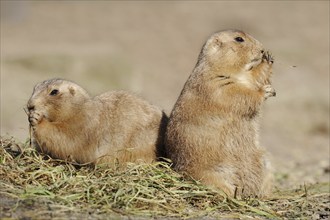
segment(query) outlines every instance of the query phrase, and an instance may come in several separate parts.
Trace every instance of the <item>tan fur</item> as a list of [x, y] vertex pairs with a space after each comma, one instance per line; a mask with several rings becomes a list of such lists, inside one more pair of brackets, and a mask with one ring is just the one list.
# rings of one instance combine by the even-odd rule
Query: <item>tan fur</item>
[[[220, 188], [230, 196], [264, 196], [269, 192], [271, 184], [271, 174], [268, 160], [265, 154], [265, 150], [258, 145], [258, 138], [259, 118], [262, 104], [267, 97], [274, 96], [275, 92], [270, 85], [271, 67], [273, 62], [271, 57], [268, 53], [263, 51], [263, 46], [251, 36], [240, 31], [232, 30], [227, 30], [213, 34], [204, 45], [195, 68], [186, 83], [172, 111], [166, 131], [165, 144], [167, 155], [172, 161], [175, 169], [185, 173], [206, 184]], [[242, 37], [245, 42], [236, 42], [235, 37]]]
[[[144, 162], [148, 163], [156, 160], [157, 156], [162, 153], [164, 127], [166, 126], [167, 118], [165, 114], [161, 110], [129, 92], [121, 91], [108, 92], [93, 98], [82, 88], [78, 85], [72, 82], [60, 79], [47, 80], [36, 85], [27, 106], [29, 110], [29, 120], [33, 130], [33, 136], [39, 147], [42, 151], [56, 158], [73, 160], [79, 163], [103, 163], [124, 165], [127, 162]], [[59, 90], [58, 94], [50, 95], [53, 90]]]

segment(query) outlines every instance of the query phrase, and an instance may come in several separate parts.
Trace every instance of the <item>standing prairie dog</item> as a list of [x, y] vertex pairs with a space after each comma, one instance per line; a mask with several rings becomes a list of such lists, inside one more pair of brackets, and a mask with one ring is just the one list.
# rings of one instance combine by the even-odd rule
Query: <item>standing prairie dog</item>
[[29, 121], [33, 131], [33, 136], [38, 147], [42, 151], [50, 155], [55, 158], [64, 159], [69, 159], [81, 164], [88, 163], [103, 163], [124, 165], [128, 162], [142, 162], [149, 163], [156, 160], [161, 152], [163, 141], [163, 135], [167, 120], [167, 116], [161, 110], [129, 92], [121, 91], [108, 92], [92, 98], [85, 90], [75, 83], [61, 79], [50, 79], [35, 85], [33, 93], [27, 104]]
[[227, 195], [244, 197], [249, 196], [265, 196], [271, 188], [272, 175], [270, 171], [270, 166], [265, 154], [265, 150], [259, 146], [258, 140], [259, 118], [262, 104], [267, 97], [275, 96], [275, 92], [270, 83], [271, 71], [273, 60], [269, 53], [264, 51], [263, 45], [251, 36], [241, 31], [233, 30], [227, 30], [213, 34], [204, 45], [199, 55], [197, 64], [187, 81], [171, 113], [165, 137], [165, 146], [167, 155], [173, 162], [175, 170], [183, 172], [208, 185], [222, 189]]

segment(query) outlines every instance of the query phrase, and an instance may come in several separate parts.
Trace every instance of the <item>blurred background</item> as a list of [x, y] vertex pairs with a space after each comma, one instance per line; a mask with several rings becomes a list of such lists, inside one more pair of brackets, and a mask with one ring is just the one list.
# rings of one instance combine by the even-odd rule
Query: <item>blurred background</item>
[[202, 45], [209, 35], [216, 31], [230, 28], [241, 29], [249, 33], [264, 44], [273, 54], [275, 58], [273, 84], [277, 92], [277, 97], [269, 99], [264, 108], [261, 130], [261, 144], [266, 147], [271, 154], [279, 186], [294, 186], [321, 181], [329, 181], [329, 1], [182, 1], [176, 2], [110, 1], [1, 1], [1, 136], [11, 136], [23, 142], [28, 138], [28, 120], [23, 108], [32, 93], [35, 84], [48, 78], [61, 77], [75, 81], [94, 95], [110, 90], [130, 90], [140, 94], [152, 103], [161, 107], [169, 114], [186, 80], [194, 67]]

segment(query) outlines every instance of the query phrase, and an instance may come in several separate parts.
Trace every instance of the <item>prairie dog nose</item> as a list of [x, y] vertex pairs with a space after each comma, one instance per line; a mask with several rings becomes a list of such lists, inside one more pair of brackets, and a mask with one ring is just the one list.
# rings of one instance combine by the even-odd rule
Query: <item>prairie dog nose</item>
[[32, 111], [36, 108], [35, 107], [34, 103], [33, 103], [29, 101], [27, 105], [27, 106], [28, 111]]

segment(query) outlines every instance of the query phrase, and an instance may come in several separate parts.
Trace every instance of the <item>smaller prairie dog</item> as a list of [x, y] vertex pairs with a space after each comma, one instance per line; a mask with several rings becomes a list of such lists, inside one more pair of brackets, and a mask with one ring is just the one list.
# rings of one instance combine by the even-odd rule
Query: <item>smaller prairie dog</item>
[[204, 183], [221, 189], [230, 196], [236, 196], [240, 197], [255, 196], [261, 197], [267, 195], [271, 188], [272, 176], [269, 163], [264, 149], [259, 146], [258, 140], [259, 118], [261, 111], [261, 107], [267, 97], [275, 96], [275, 90], [271, 87], [270, 80], [273, 60], [269, 53], [265, 51], [261, 43], [246, 33], [236, 30], [227, 30], [213, 34], [204, 45], [201, 51], [196, 65], [185, 85], [171, 113], [165, 136], [165, 146], [167, 155], [173, 162], [174, 169], [187, 174]]
[[163, 135], [167, 121], [167, 117], [161, 109], [150, 104], [138, 97], [128, 92], [122, 91], [118, 91], [108, 92], [92, 98], [85, 90], [75, 83], [61, 79], [50, 79], [35, 85], [33, 93], [27, 104], [28, 112], [28, 119], [33, 131], [34, 142], [41, 151], [55, 158], [66, 160], [72, 160], [80, 164], [91, 163], [106, 163], [112, 165], [116, 164], [123, 167], [128, 162], [140, 162], [149, 163], [154, 161], [162, 154], [163, 142]]

